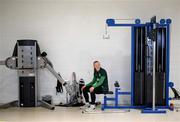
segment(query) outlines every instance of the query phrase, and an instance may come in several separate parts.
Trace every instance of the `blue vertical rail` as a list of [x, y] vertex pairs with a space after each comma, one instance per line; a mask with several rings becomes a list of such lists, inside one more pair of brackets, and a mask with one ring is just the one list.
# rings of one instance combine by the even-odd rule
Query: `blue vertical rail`
[[135, 105], [133, 104], [134, 96], [134, 92], [133, 94], [134, 88], [134, 52], [133, 54], [134, 50], [134, 28], [132, 25], [131, 30], [131, 106]]
[[166, 96], [167, 94], [166, 99], [166, 106], [169, 107], [169, 82], [170, 84], [169, 79], [170, 65], [170, 28], [171, 20], [169, 19], [166, 20], [167, 26], [167, 32], [166, 36], [167, 40], [165, 41], [167, 41], [166, 45], [167, 47], [166, 52], [167, 50], [166, 55], [167, 53], [166, 59], [167, 63], [166, 61]]

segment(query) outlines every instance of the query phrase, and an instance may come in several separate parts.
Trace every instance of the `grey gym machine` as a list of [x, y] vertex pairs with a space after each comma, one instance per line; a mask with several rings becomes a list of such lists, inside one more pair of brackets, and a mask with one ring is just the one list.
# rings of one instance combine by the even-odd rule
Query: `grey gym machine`
[[8, 68], [10, 69], [17, 70], [19, 82], [19, 99], [6, 104], [0, 106], [0, 108], [17, 107], [37, 107], [39, 106], [44, 107], [53, 111], [55, 107], [51, 105], [46, 102], [39, 99], [38, 94], [38, 69], [42, 69], [47, 68], [58, 80], [58, 81], [62, 83], [66, 90], [69, 95], [73, 96], [74, 94], [72, 91], [70, 84], [66, 83], [62, 77], [58, 75], [59, 74], [55, 71], [51, 65], [50, 61], [45, 57], [41, 56], [41, 54], [39, 46], [36, 40], [17, 40], [17, 42], [15, 46], [14, 51], [12, 56], [3, 61], [0, 61], [0, 65], [4, 65]]

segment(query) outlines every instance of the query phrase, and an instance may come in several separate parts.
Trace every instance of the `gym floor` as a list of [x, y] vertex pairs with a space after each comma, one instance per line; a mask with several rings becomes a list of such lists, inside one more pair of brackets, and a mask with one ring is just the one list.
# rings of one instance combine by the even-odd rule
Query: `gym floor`
[[71, 122], [69, 121], [78, 122], [90, 122], [94, 121], [103, 122], [149, 122], [180, 122], [180, 119], [179, 112], [171, 111], [169, 111], [165, 114], [141, 114], [139, 110], [132, 110], [129, 112], [125, 112], [121, 110], [109, 110], [103, 113], [102, 113], [100, 109], [97, 109], [97, 113], [96, 114], [90, 113], [92, 114], [82, 114], [82, 112], [78, 107], [74, 108], [70, 107], [69, 108], [63, 107], [58, 107], [53, 111], [39, 107], [37, 108], [13, 108], [5, 109], [0, 111], [0, 122], [61, 122]]

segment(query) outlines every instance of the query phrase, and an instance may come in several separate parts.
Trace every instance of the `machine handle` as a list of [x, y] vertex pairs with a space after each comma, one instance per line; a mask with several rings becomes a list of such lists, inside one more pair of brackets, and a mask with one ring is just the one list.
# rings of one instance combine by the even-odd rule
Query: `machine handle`
[[69, 84], [66, 82], [65, 81], [52, 67], [47, 63], [46, 63], [45, 67], [57, 78], [59, 82], [61, 82], [64, 86], [69, 95], [72, 95], [73, 94], [70, 84]]

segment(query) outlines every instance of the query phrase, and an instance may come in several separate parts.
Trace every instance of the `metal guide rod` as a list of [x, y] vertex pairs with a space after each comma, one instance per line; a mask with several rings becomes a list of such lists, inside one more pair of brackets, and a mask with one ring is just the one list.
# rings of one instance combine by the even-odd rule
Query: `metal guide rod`
[[155, 60], [156, 56], [155, 54], [156, 52], [156, 43], [157, 42], [153, 41], [153, 96], [152, 107], [154, 111], [155, 109], [155, 92], [156, 92], [155, 88], [155, 84], [156, 76], [155, 77], [156, 73], [154, 72], [156, 72], [155, 68], [156, 64], [156, 58]]
[[138, 64], [138, 56], [139, 58], [138, 54], [139, 50], [138, 52], [138, 29], [136, 32], [136, 50], [135, 48], [136, 52], [136, 70], [139, 71]]
[[144, 28], [140, 28], [141, 34], [141, 41], [140, 39], [141, 43], [140, 41], [141, 45], [141, 54], [140, 52], [141, 56], [141, 66], [140, 64], [141, 68], [142, 69], [140, 69], [142, 73], [143, 69], [143, 53], [142, 55], [143, 51], [143, 34], [142, 29]]

